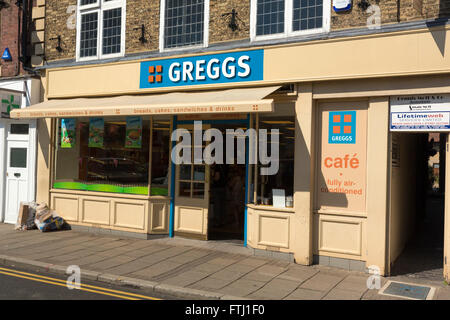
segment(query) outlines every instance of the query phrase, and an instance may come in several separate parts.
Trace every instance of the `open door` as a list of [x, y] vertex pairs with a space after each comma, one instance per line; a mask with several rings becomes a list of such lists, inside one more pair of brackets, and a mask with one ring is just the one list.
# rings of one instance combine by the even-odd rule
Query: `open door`
[[[174, 222], [174, 232], [175, 236], [180, 236], [197, 239], [207, 240], [208, 236], [208, 220], [209, 198], [209, 166], [204, 163], [200, 164], [194, 164], [193, 158], [194, 154], [194, 140], [192, 137], [192, 159], [191, 164], [176, 165], [174, 213], [175, 217]], [[193, 125], [185, 125], [177, 127], [187, 129], [191, 134], [193, 138]], [[202, 130], [207, 130], [209, 127], [203, 124]], [[206, 145], [203, 141], [202, 148], [202, 153]]]
[[447, 133], [446, 136], [446, 142], [445, 147], [446, 159], [449, 159], [445, 163], [445, 207], [444, 230], [444, 257], [443, 261], [444, 265], [444, 277], [449, 284], [450, 282], [450, 207], [449, 209], [450, 203], [450, 178], [448, 178], [450, 171], [450, 166], [449, 143], [449, 138]]

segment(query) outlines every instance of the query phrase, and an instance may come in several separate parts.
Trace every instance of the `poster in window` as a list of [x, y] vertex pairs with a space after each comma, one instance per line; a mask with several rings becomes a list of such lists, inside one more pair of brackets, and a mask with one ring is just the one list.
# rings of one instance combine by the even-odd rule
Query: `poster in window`
[[90, 120], [89, 133], [89, 145], [87, 145], [91, 148], [103, 148], [104, 142], [104, 119], [102, 118], [91, 118]]
[[75, 146], [76, 140], [76, 119], [61, 119], [61, 148], [72, 148]]
[[319, 149], [320, 170], [317, 177], [317, 205], [319, 210], [325, 209], [332, 210], [359, 212], [364, 213], [366, 209], [366, 168], [367, 140], [367, 108], [358, 103], [344, 105], [338, 104], [328, 104], [322, 108], [321, 113], [320, 139], [321, 143]]
[[142, 118], [140, 117], [127, 117], [126, 122], [126, 132], [125, 147], [128, 148], [135, 148], [140, 149], [142, 146]]

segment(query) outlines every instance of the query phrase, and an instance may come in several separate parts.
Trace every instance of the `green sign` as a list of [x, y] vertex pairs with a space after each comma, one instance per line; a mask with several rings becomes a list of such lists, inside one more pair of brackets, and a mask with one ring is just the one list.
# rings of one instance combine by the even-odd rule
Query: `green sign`
[[1, 117], [5, 118], [9, 118], [10, 117], [10, 113], [12, 109], [19, 109], [20, 107], [20, 103], [15, 101], [20, 101], [20, 96], [10, 95], [3, 95], [1, 101], [1, 107], [2, 105], [1, 112]]

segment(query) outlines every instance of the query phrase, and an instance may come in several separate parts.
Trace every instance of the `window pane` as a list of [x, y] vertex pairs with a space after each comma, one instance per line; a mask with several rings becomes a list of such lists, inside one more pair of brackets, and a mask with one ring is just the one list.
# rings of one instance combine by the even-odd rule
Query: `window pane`
[[27, 148], [11, 148], [10, 151], [10, 165], [8, 165], [12, 168], [26, 168], [27, 166]]
[[257, 35], [263, 35], [280, 33], [284, 33], [284, 24], [285, 0], [258, 0], [257, 7], [257, 23], [256, 27]]
[[201, 165], [197, 165], [199, 166], [194, 166], [194, 173], [193, 180], [196, 181], [205, 181], [205, 166]]
[[150, 120], [142, 120], [138, 117], [118, 117], [116, 118], [102, 118], [77, 120], [73, 127], [74, 139], [61, 145], [61, 129], [59, 125], [58, 144], [56, 155], [56, 167], [54, 188], [123, 193], [148, 195], [150, 124]]
[[97, 2], [99, 0], [81, 0], [80, 6], [81, 4], [81, 6], [86, 5], [93, 4]]
[[[285, 202], [286, 206], [293, 206], [292, 198], [293, 196], [294, 169], [295, 124], [295, 116], [268, 116], [260, 116], [259, 129], [267, 129], [267, 153], [270, 158], [272, 153], [271, 148], [279, 147], [279, 168], [277, 173], [273, 175], [261, 175], [261, 166], [258, 166], [258, 179], [257, 204], [273, 205], [273, 189], [280, 189], [284, 190], [285, 196]], [[272, 158], [272, 162], [277, 160]]]
[[179, 179], [182, 180], [191, 180], [191, 165], [181, 165], [180, 168], [180, 174]]
[[164, 38], [164, 48], [170, 48], [194, 45], [203, 43], [204, 13], [204, 0], [166, 0]]
[[191, 183], [187, 182], [180, 182], [179, 191], [179, 196], [184, 197], [190, 197], [190, 189]]
[[97, 44], [98, 22], [98, 15], [97, 11], [92, 13], [84, 14], [81, 17], [81, 22], [80, 53], [80, 57], [89, 57], [97, 55]]
[[203, 183], [194, 183], [193, 186], [193, 193], [192, 197], [195, 198], [203, 199], [205, 194], [205, 184]]
[[121, 28], [122, 8], [114, 8], [116, 9], [108, 10], [103, 12], [103, 28], [102, 51], [103, 54], [108, 54], [119, 53], [121, 50]]
[[170, 155], [170, 120], [157, 120], [153, 120], [152, 155], [152, 171], [151, 178], [152, 176], [151, 189], [151, 195], [161, 195], [166, 196], [168, 195], [169, 167], [170, 163], [169, 159]]
[[311, 29], [322, 28], [323, 11], [323, 7], [322, 0], [293, 0], [293, 31], [306, 30]]
[[10, 134], [18, 134], [25, 135], [29, 134], [29, 125], [27, 124], [11, 124], [10, 130]]

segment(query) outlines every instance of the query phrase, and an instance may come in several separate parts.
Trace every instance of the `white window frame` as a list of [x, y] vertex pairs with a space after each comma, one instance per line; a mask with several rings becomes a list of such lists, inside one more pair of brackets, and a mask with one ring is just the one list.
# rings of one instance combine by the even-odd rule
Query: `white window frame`
[[[119, 57], [125, 56], [126, 15], [126, 0], [110, 0], [112, 1], [98, 0], [92, 4], [80, 6], [81, 0], [77, 0], [77, 22], [76, 45], [76, 61], [86, 61]], [[120, 52], [111, 54], [102, 54], [103, 28], [103, 11], [119, 8], [122, 8], [121, 31], [121, 47]], [[80, 57], [81, 39], [81, 15], [86, 14], [93, 13], [97, 12], [98, 16], [97, 35], [97, 55], [88, 57]]]
[[204, 25], [203, 44], [194, 45], [178, 47], [174, 48], [164, 48], [164, 44], [165, 16], [166, 0], [160, 0], [160, 27], [159, 42], [159, 46], [160, 52], [167, 52], [178, 51], [182, 50], [200, 48], [204, 48], [208, 47], [209, 39], [209, 26], [210, 4], [210, 0], [204, 0]]
[[295, 36], [314, 34], [321, 33], [325, 33], [330, 31], [331, 7], [331, 0], [323, 0], [323, 16], [322, 27], [318, 28], [305, 30], [293, 31], [293, 0], [285, 0], [284, 32], [280, 33], [265, 35], [256, 36], [257, 10], [257, 0], [251, 0], [250, 21], [250, 37], [251, 41], [256, 41], [276, 39], [285, 38]]

